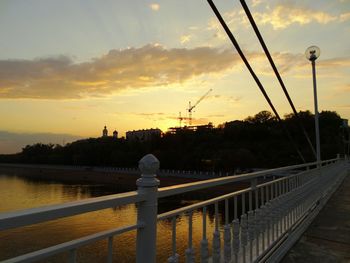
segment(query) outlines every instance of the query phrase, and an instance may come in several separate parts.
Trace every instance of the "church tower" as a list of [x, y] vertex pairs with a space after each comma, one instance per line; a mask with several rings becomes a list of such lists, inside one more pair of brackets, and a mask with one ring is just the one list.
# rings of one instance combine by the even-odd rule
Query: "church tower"
[[116, 139], [118, 138], [118, 133], [115, 129], [113, 133], [113, 138], [117, 138]]
[[102, 133], [102, 137], [108, 137], [108, 131], [105, 125]]

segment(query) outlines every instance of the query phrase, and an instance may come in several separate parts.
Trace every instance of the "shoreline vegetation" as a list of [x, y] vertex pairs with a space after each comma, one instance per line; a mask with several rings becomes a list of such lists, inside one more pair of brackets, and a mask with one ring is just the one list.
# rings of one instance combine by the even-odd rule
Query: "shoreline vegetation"
[[[270, 168], [299, 164], [303, 162], [292, 144], [285, 134], [282, 126], [270, 112], [263, 111], [242, 121], [238, 120], [224, 123], [215, 127], [211, 124], [198, 126], [194, 129], [186, 127], [176, 129], [161, 136], [156, 136], [145, 139], [131, 139], [106, 137], [83, 139], [64, 145], [45, 144], [39, 143], [25, 146], [20, 153], [12, 154], [0, 154], [0, 163], [11, 163], [53, 165], [100, 167], [135, 167], [140, 159], [148, 153], [154, 154], [159, 160], [162, 169], [177, 170], [213, 172], [224, 174], [233, 174], [238, 171], [246, 170], [253, 167]], [[345, 154], [347, 150], [346, 143], [349, 139], [349, 128], [346, 123], [335, 111], [322, 111], [319, 118], [320, 122], [320, 134], [322, 159], [332, 159], [338, 154]], [[306, 162], [314, 161], [315, 157], [302, 131], [294, 114], [288, 114], [282, 121], [293, 139], [294, 143], [302, 154]], [[311, 142], [315, 142], [314, 117], [309, 111], [303, 111], [298, 114]]]

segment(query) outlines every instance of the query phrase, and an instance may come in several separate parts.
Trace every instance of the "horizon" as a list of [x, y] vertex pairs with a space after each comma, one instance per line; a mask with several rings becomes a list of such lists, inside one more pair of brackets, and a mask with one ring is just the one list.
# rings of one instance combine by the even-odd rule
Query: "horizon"
[[[111, 133], [115, 128], [120, 135], [129, 130], [157, 127], [163, 131], [170, 127], [179, 126], [179, 112], [186, 118], [189, 101], [195, 102], [211, 88], [211, 93], [198, 105], [193, 113], [193, 123], [197, 125], [211, 122], [216, 126], [231, 120], [239, 120], [270, 109], [214, 15], [206, 1], [178, 1], [174, 2], [142, 1], [127, 3], [123, 1], [49, 1], [39, 2], [30, 0], [25, 2], [5, 0], [0, 3], [0, 31], [2, 38], [0, 45], [0, 153], [18, 148], [21, 143], [51, 139], [50, 135], [58, 136], [57, 141], [100, 136], [104, 125]], [[348, 38], [350, 31], [350, 0], [326, 1], [279, 1], [253, 0], [247, 2], [298, 111], [313, 110], [311, 66], [303, 54], [308, 46], [317, 45], [321, 48], [321, 55], [316, 64], [319, 111], [325, 110], [336, 111], [343, 119], [350, 119], [350, 47]], [[281, 116], [292, 112], [267, 61], [239, 2], [216, 1], [217, 5]], [[5, 133], [19, 136], [6, 137]]]
[[[71, 134], [40, 133], [12, 133], [0, 130], [0, 138], [4, 138], [2, 144], [3, 147], [0, 150], [0, 154], [13, 154], [20, 153], [23, 148], [28, 145], [32, 145], [40, 143], [45, 144], [55, 144], [63, 146], [76, 141], [92, 139], [103, 138], [102, 133], [103, 129], [101, 129], [101, 133], [94, 137], [84, 137]], [[247, 116], [243, 119], [239, 119], [229, 120], [219, 124], [215, 125], [213, 123], [213, 128], [216, 129], [223, 125], [227, 123], [239, 121], [246, 121], [250, 118], [255, 116], [262, 112], [258, 112], [252, 116]], [[108, 137], [113, 137], [113, 130], [108, 129], [108, 126], [106, 125], [108, 132]], [[160, 129], [161, 133], [164, 134], [170, 131], [170, 129], [175, 127], [169, 127], [165, 130]], [[120, 134], [118, 130], [118, 139], [126, 138], [126, 133]], [[286, 119], [287, 115], [295, 115], [291, 112], [292, 113], [286, 114], [282, 117], [282, 121]], [[159, 129], [156, 126], [151, 128], [143, 128], [139, 130]], [[38, 137], [42, 138], [41, 141], [36, 141], [37, 136]], [[272, 115], [270, 116], [276, 117], [270, 112], [272, 111], [264, 110], [262, 111], [267, 111]], [[312, 111], [306, 110], [305, 112], [309, 112], [313, 115]], [[191, 126], [183, 125], [182, 128], [189, 127]], [[137, 131], [138, 130], [130, 130], [126, 132]], [[341, 119], [345, 119], [339, 115]], [[322, 114], [323, 110], [319, 113]], [[199, 124], [202, 125], [208, 125], [206, 124]], [[337, 112], [334, 113], [338, 114]]]

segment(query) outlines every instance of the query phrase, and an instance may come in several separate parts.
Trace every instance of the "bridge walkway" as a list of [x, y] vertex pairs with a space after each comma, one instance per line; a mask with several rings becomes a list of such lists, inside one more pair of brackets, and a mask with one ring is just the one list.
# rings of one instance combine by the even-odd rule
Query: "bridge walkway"
[[329, 200], [325, 206], [318, 215], [297, 243], [295, 244], [282, 261], [282, 263], [295, 263], [306, 262], [310, 263], [317, 262], [350, 262], [350, 171], [342, 184]]

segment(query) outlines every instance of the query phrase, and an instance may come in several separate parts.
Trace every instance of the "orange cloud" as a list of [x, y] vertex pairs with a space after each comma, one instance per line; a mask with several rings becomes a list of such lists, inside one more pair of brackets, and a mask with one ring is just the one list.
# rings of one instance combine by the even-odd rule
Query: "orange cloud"
[[132, 48], [121, 50], [113, 50], [102, 56], [83, 63], [74, 63], [70, 58], [63, 56], [30, 60], [0, 60], [0, 98], [23, 98], [46, 99], [77, 99], [87, 97], [98, 97], [116, 93], [128, 89], [136, 89], [180, 83], [199, 75], [222, 72], [231, 68], [236, 64], [240, 62], [240, 58], [230, 50], [222, 50], [206, 47], [202, 47], [191, 49], [166, 49], [159, 45], [147, 45], [140, 48]]
[[316, 22], [320, 24], [327, 24], [331, 22], [343, 22], [349, 19], [349, 13], [342, 14], [338, 15], [332, 15], [328, 13], [320, 11], [313, 10], [305, 8], [299, 8], [289, 5], [279, 5], [266, 12], [261, 13], [259, 12], [254, 12], [253, 16], [254, 16], [258, 24], [271, 24], [274, 29], [283, 29], [293, 24], [297, 24], [302, 25], [308, 24], [312, 22]]
[[[272, 25], [273, 29], [277, 30], [284, 29], [294, 24], [305, 25], [313, 22], [321, 24], [327, 24], [332, 22], [336, 22], [340, 23], [348, 21], [350, 18], [350, 12], [339, 14], [332, 14], [325, 12], [311, 9], [304, 7], [300, 8], [290, 4], [280, 4], [273, 6], [265, 5], [265, 11], [253, 12], [253, 17], [258, 25]], [[235, 9], [224, 13], [223, 16], [226, 22], [230, 28], [235, 30], [242, 26], [251, 27], [244, 11]], [[211, 18], [208, 22], [207, 30], [215, 31], [215, 36], [221, 39], [226, 39], [227, 37], [216, 18]], [[253, 7], [261, 4], [263, 0], [253, 0], [252, 5]]]

